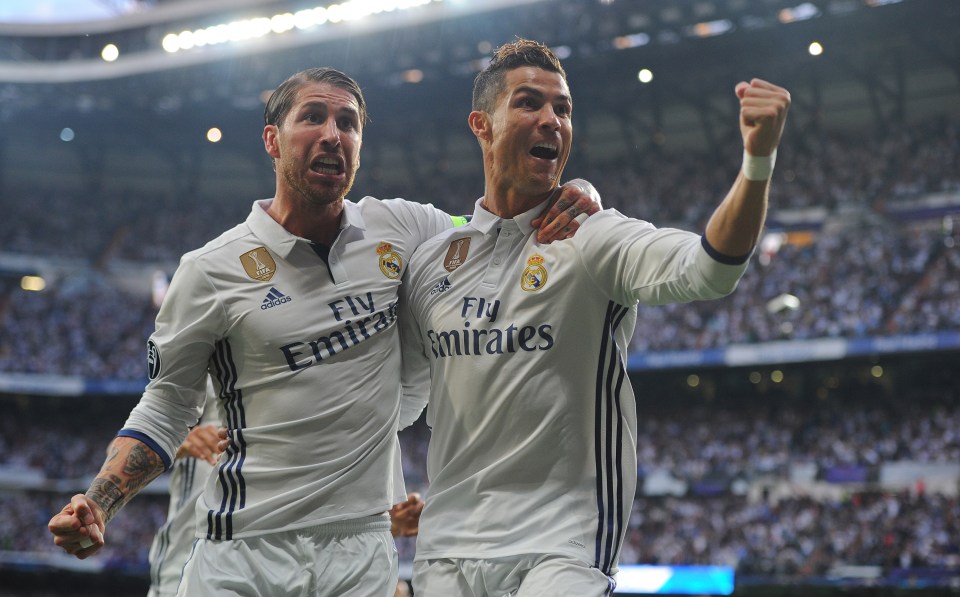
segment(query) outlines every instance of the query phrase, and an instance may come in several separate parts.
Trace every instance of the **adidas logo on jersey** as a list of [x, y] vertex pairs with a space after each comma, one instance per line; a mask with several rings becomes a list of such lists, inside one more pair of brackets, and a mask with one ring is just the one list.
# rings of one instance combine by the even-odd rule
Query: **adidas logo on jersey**
[[452, 286], [447, 277], [445, 277], [442, 281], [436, 284], [430, 291], [430, 295], [434, 295], [439, 294], [445, 292], [451, 288]]
[[260, 307], [261, 310], [269, 309], [283, 304], [292, 301], [292, 297], [285, 295], [274, 287], [272, 287], [263, 300]]

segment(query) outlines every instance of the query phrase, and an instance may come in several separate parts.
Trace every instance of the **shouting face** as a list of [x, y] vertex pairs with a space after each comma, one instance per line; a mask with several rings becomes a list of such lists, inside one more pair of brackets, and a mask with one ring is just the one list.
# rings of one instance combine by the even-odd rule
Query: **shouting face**
[[524, 195], [541, 195], [549, 192], [557, 185], [568, 158], [572, 140], [572, 102], [566, 81], [560, 74], [531, 66], [525, 66], [509, 71], [505, 77], [505, 85], [498, 97], [494, 113], [490, 116], [488, 164], [496, 184], [507, 186]]
[[278, 178], [278, 193], [289, 194], [293, 200], [301, 200], [315, 206], [327, 205], [342, 200], [351, 189], [359, 163], [359, 155], [362, 139], [362, 126], [358, 102], [351, 92], [329, 83], [313, 83], [300, 87], [293, 104], [283, 121], [276, 125], [267, 125], [264, 130], [265, 147], [274, 160]]

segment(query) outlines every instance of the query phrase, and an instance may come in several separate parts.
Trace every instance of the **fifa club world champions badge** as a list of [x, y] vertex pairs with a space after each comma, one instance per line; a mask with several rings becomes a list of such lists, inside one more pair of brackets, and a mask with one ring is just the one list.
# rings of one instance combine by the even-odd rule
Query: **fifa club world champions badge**
[[271, 255], [264, 246], [260, 246], [240, 256], [240, 260], [248, 276], [253, 279], [264, 282], [269, 281], [273, 276], [276, 271], [276, 263]]

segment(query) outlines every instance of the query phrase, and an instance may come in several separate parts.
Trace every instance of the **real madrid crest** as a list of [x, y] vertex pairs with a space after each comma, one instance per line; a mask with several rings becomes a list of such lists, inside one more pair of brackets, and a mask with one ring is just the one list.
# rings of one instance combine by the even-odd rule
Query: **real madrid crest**
[[390, 243], [383, 242], [377, 248], [377, 252], [379, 256], [379, 266], [384, 275], [391, 279], [395, 279], [399, 278], [402, 272], [403, 263], [399, 254], [394, 251]]
[[522, 273], [520, 282], [521, 288], [525, 291], [532, 292], [540, 290], [546, 285], [547, 279], [547, 271], [543, 265], [545, 259], [538, 254], [535, 254], [527, 260], [527, 265]]
[[276, 271], [276, 264], [273, 258], [265, 247], [262, 246], [245, 253], [240, 256], [240, 260], [247, 275], [253, 279], [265, 282], [270, 280]]

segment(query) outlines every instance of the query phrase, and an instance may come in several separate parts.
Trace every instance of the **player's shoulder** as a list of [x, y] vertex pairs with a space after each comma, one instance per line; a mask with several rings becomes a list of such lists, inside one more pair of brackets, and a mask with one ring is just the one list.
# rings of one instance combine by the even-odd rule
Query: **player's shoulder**
[[354, 204], [365, 214], [370, 213], [374, 214], [379, 213], [392, 214], [396, 216], [408, 215], [439, 214], [445, 215], [442, 211], [430, 204], [421, 203], [401, 198], [396, 198], [380, 199], [370, 196], [365, 196]]
[[[408, 263], [406, 272], [407, 282], [418, 285], [441, 274], [446, 274], [449, 270], [442, 268], [450, 248], [458, 239], [469, 238], [480, 232], [467, 225], [462, 227], [447, 229], [426, 240], [415, 250]], [[464, 256], [469, 246], [462, 247]]]
[[197, 263], [197, 264], [216, 261], [225, 255], [239, 250], [241, 253], [263, 243], [258, 240], [246, 223], [241, 223], [224, 232], [200, 247], [184, 254], [181, 258], [181, 264], [189, 262]]
[[472, 237], [481, 233], [469, 225], [464, 226], [449, 228], [440, 232], [421, 244], [415, 252], [410, 263], [420, 263], [427, 262], [430, 256], [442, 251], [452, 242], [460, 238]]
[[581, 225], [581, 229], [588, 224], [593, 225], [613, 225], [621, 223], [625, 220], [637, 220], [623, 214], [614, 208], [608, 208], [599, 211], [589, 216]]
[[625, 215], [615, 209], [608, 208], [590, 215], [582, 224], [573, 238], [578, 239], [581, 243], [586, 242], [590, 243], [597, 242], [606, 243], [619, 241], [630, 235], [645, 234], [656, 229], [656, 226], [649, 222]]

